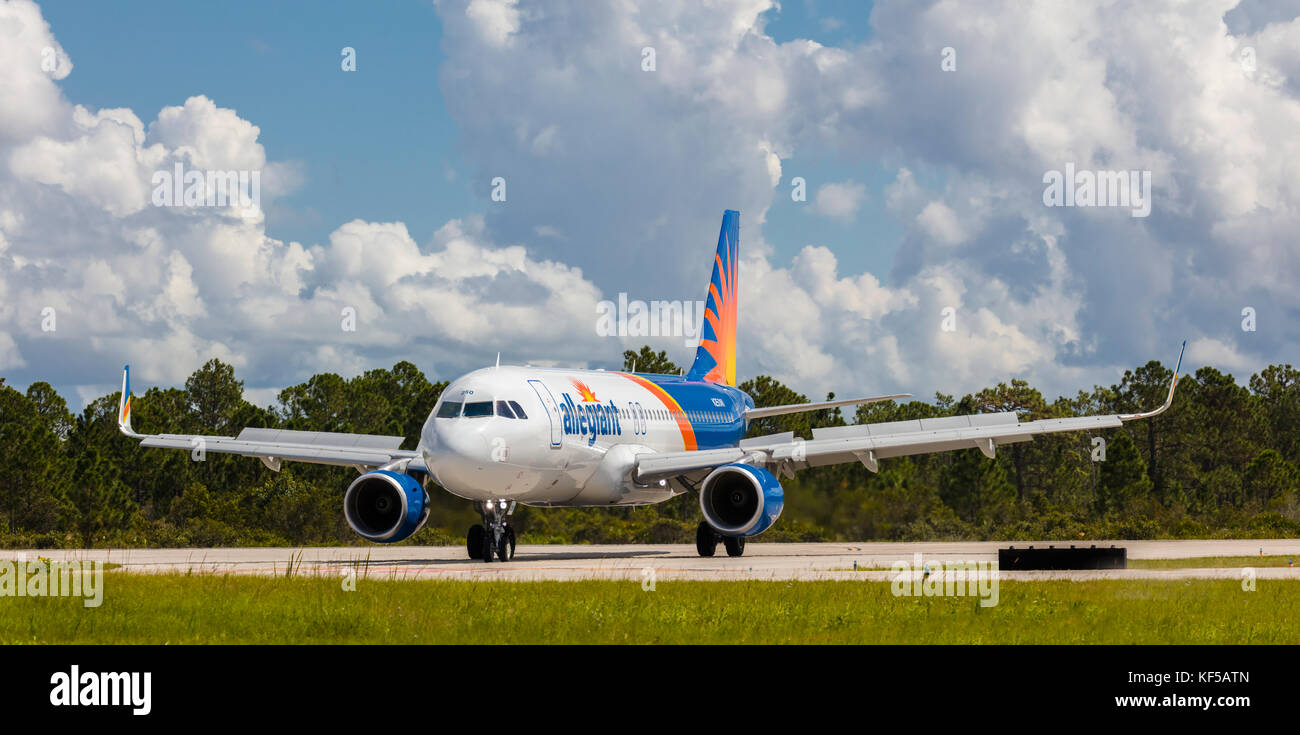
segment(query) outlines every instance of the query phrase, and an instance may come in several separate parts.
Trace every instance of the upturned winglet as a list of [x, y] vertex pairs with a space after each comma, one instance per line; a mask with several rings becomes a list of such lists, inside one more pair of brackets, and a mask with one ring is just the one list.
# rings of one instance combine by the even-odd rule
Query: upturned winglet
[[1171, 406], [1177, 384], [1179, 380], [1182, 360], [1186, 345], [1186, 341], [1184, 339], [1176, 367], [1173, 374], [1166, 400], [1161, 406], [1153, 410], [1147, 412], [1130, 414], [1119, 414], [1120, 421], [1126, 421], [1144, 419], [1154, 417], [1164, 412]]

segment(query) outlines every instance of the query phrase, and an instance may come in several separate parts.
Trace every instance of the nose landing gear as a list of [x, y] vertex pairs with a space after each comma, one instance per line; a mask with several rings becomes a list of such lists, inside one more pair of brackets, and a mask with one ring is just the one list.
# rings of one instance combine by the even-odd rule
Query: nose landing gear
[[508, 561], [513, 558], [516, 546], [516, 538], [514, 530], [505, 520], [515, 510], [515, 502], [506, 500], [476, 502], [477, 508], [483, 520], [482, 525], [476, 524], [469, 529], [466, 539], [466, 544], [469, 558], [492, 562], [495, 555], [500, 561]]

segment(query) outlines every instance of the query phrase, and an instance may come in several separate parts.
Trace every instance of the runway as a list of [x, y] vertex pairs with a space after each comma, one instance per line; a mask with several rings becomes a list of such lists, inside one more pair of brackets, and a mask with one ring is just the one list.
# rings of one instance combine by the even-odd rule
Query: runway
[[[720, 546], [716, 557], [700, 558], [692, 545], [520, 545], [512, 562], [486, 563], [469, 559], [463, 546], [432, 547], [382, 546], [283, 548], [224, 548], [85, 550], [0, 550], [0, 560], [41, 557], [55, 561], [96, 560], [121, 565], [122, 571], [148, 573], [242, 574], [273, 576], [343, 576], [349, 574], [368, 579], [427, 579], [523, 581], [604, 579], [647, 581], [694, 580], [864, 580], [889, 581], [896, 575], [890, 567], [901, 560], [912, 564], [919, 553], [923, 564], [990, 561], [996, 569], [997, 549], [1009, 546], [1069, 546], [1061, 542], [978, 542], [872, 543], [750, 543], [741, 558], [728, 557]], [[1254, 540], [1098, 541], [1088, 545], [1126, 547], [1129, 559], [1165, 559], [1224, 556], [1292, 555], [1300, 562], [1300, 539]], [[1141, 569], [1082, 571], [1000, 572], [1003, 580], [1041, 580], [1242, 578], [1241, 567], [1196, 569]], [[1256, 579], [1300, 579], [1299, 567], [1255, 567]]]

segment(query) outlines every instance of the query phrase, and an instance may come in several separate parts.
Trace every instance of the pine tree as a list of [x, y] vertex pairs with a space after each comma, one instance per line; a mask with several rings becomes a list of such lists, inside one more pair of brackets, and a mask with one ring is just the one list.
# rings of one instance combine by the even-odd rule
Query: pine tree
[[1146, 473], [1145, 464], [1132, 439], [1126, 431], [1117, 431], [1106, 447], [1105, 461], [1100, 466], [1096, 500], [1097, 512], [1101, 515], [1113, 515], [1121, 512], [1131, 501], [1148, 496], [1151, 492], [1152, 484]]

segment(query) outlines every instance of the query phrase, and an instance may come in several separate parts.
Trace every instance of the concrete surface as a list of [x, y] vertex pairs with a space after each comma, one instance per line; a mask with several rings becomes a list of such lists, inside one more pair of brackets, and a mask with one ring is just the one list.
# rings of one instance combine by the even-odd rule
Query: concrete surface
[[[352, 547], [80, 550], [28, 550], [0, 551], [0, 559], [45, 557], [54, 560], [97, 560], [121, 564], [127, 571], [284, 575], [292, 568], [294, 574], [339, 576], [352, 569], [366, 578], [503, 580], [518, 581], [598, 579], [643, 580], [653, 573], [656, 580], [890, 580], [895, 574], [889, 569], [897, 560], [913, 563], [915, 554], [922, 554], [922, 563], [989, 562], [996, 566], [997, 549], [1009, 546], [1070, 546], [1068, 542], [934, 542], [920, 543], [749, 543], [742, 558], [729, 558], [720, 544], [715, 558], [700, 558], [692, 545], [559, 545], [519, 546], [511, 563], [470, 561], [464, 547], [359, 546]], [[1228, 556], [1290, 555], [1300, 563], [1300, 539], [1277, 540], [1090, 541], [1087, 545], [1127, 547], [1130, 560]], [[1000, 579], [1138, 579], [1241, 578], [1241, 568], [1206, 569], [1002, 572]], [[1300, 566], [1255, 568], [1258, 579], [1300, 579]]]

